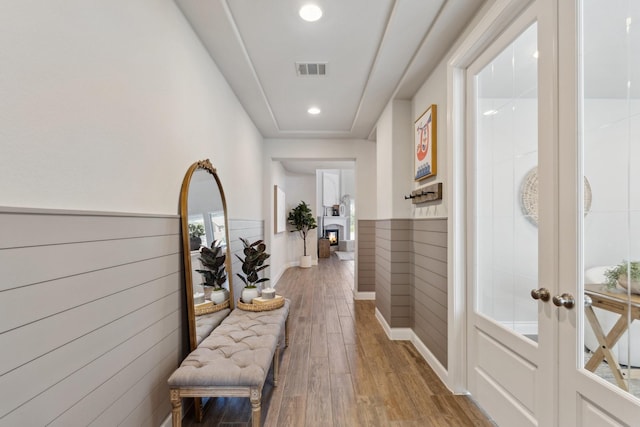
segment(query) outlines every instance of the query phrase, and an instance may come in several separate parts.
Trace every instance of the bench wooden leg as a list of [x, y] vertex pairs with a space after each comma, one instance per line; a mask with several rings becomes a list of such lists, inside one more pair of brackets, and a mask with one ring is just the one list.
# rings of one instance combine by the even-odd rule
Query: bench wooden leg
[[288, 315], [285, 321], [285, 348], [288, 347], [289, 343], [289, 329], [288, 324], [289, 320], [289, 316]]
[[172, 389], [170, 392], [170, 398], [172, 406], [172, 427], [181, 427], [181, 421], [182, 417], [181, 410], [182, 400], [180, 395], [179, 390]]
[[280, 343], [279, 343], [275, 351], [273, 362], [274, 369], [273, 376], [274, 387], [278, 386], [279, 371], [280, 349]]
[[252, 427], [260, 427], [261, 417], [261, 390], [255, 387], [250, 389], [250, 399], [252, 407]]

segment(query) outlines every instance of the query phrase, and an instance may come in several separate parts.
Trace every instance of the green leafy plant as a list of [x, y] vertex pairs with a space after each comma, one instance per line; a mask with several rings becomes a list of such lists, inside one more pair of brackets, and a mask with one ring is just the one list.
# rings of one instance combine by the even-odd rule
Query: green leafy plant
[[238, 273], [236, 274], [243, 282], [246, 288], [255, 288], [257, 284], [270, 280], [268, 278], [259, 278], [259, 272], [270, 266], [263, 263], [271, 256], [266, 251], [266, 246], [262, 240], [251, 243], [246, 239], [240, 238], [244, 246], [244, 259], [236, 254], [236, 256], [242, 263], [242, 270], [245, 276]]
[[304, 252], [304, 256], [307, 256], [307, 252], [306, 239], [309, 231], [313, 229], [317, 228], [317, 223], [309, 206], [302, 200], [297, 206], [290, 211], [287, 219], [288, 223], [296, 229], [291, 230], [291, 232], [298, 232], [303, 240]]
[[196, 224], [190, 223], [189, 225], [188, 223], [189, 235], [191, 237], [199, 237], [205, 234], [205, 229], [203, 224]]
[[227, 276], [225, 269], [225, 265], [226, 255], [223, 251], [219, 241], [215, 239], [210, 248], [202, 246], [201, 251], [201, 255], [199, 259], [204, 269], [197, 269], [196, 271], [202, 275], [204, 279], [203, 286], [210, 286], [216, 289], [221, 289], [222, 285], [226, 282]]
[[626, 276], [630, 273], [630, 279], [636, 281], [640, 280], [640, 261], [630, 261], [623, 260], [621, 263], [612, 268], [605, 271], [604, 274], [607, 280], [606, 283], [607, 287], [611, 289], [615, 288], [617, 283], [620, 276]]

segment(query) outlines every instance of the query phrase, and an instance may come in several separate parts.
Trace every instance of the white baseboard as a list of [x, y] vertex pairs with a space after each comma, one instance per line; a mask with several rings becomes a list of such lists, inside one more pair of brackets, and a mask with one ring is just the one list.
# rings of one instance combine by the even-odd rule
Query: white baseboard
[[411, 341], [417, 350], [427, 363], [441, 380], [448, 389], [448, 373], [446, 369], [439, 361], [429, 350], [414, 332], [411, 328], [391, 328], [377, 308], [376, 307], [375, 316], [381, 325], [387, 336], [391, 340], [396, 340]]
[[444, 384], [449, 390], [453, 392], [448, 386], [448, 374], [447, 370], [440, 362], [430, 351], [412, 330], [412, 336], [411, 341], [420, 354], [425, 360]]
[[354, 299], [357, 300], [375, 300], [375, 292], [358, 292], [354, 290]]
[[391, 340], [411, 340], [412, 330], [409, 328], [391, 328], [377, 308], [376, 308], [375, 312], [375, 316], [381, 325], [387, 336]]
[[[292, 267], [298, 267], [300, 266], [300, 262], [298, 261], [293, 261], [288, 263], [287, 262], [285, 270]], [[311, 265], [313, 266], [317, 266], [318, 264], [318, 260], [316, 259], [312, 259]]]

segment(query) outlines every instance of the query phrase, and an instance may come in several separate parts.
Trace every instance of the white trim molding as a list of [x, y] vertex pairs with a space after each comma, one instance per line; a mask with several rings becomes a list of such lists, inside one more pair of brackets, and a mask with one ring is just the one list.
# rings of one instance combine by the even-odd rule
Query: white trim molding
[[411, 334], [414, 334], [410, 328], [391, 328], [377, 308], [376, 308], [375, 312], [375, 316], [379, 322], [388, 338], [391, 340], [411, 340]]
[[[412, 336], [411, 341], [417, 350], [427, 363], [433, 370], [440, 379], [449, 390], [450, 391], [455, 393], [456, 392], [450, 388], [448, 383], [449, 377], [447, 370], [412, 330]], [[466, 393], [457, 393], [460, 394], [468, 394]]]
[[496, 0], [449, 58], [447, 64], [447, 177], [449, 195], [447, 199], [448, 225], [448, 261], [447, 265], [448, 287], [448, 355], [449, 386], [454, 392], [465, 393], [468, 387], [467, 378], [467, 330], [469, 326], [467, 317], [468, 301], [466, 277], [467, 270], [466, 245], [467, 226], [466, 149], [465, 133], [467, 120], [465, 108], [466, 86], [466, 69], [494, 38], [498, 36], [509, 22], [521, 12], [532, 0]]
[[375, 300], [375, 296], [376, 296], [375, 292], [359, 292], [354, 290], [354, 299], [357, 300]]
[[450, 391], [454, 392], [448, 384], [448, 374], [447, 370], [419, 338], [411, 328], [391, 328], [377, 308], [376, 307], [375, 314], [376, 318], [379, 322], [388, 338], [391, 340], [410, 341], [423, 358], [444, 384]]

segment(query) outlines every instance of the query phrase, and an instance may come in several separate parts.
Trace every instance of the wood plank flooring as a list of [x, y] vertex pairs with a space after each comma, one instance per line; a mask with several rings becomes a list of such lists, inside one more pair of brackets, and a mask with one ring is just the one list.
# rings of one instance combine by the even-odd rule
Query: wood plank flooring
[[[282, 352], [279, 387], [273, 387], [271, 372], [263, 389], [262, 424], [267, 427], [360, 426], [382, 427], [467, 426], [494, 426], [467, 396], [452, 395], [422, 358], [410, 342], [389, 340], [375, 317], [374, 301], [354, 301], [352, 292], [353, 280], [353, 261], [339, 261], [334, 255], [309, 269], [289, 268], [277, 284], [277, 292], [291, 299], [289, 347]], [[248, 399], [236, 398], [215, 398], [207, 407], [203, 423], [196, 423], [191, 412], [187, 414], [183, 422], [183, 426], [199, 426], [244, 427], [250, 425], [251, 406]]]

